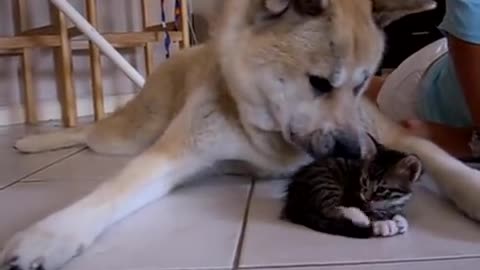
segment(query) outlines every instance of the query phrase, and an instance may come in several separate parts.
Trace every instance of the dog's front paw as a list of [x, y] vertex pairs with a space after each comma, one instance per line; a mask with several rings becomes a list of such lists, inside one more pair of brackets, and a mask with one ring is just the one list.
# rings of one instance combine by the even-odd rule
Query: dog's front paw
[[0, 257], [0, 265], [6, 269], [25, 270], [51, 270], [58, 269], [71, 259], [81, 253], [82, 250], [86, 244], [76, 231], [66, 226], [50, 226], [53, 224], [40, 224], [35, 225], [23, 232], [16, 234], [7, 244], [4, 248]]
[[468, 173], [452, 178], [448, 179], [448, 183], [445, 179], [441, 184], [443, 184], [442, 188], [446, 193], [447, 195], [461, 211], [473, 220], [480, 221], [480, 172], [476, 170], [472, 169]]
[[390, 237], [395, 236], [399, 234], [401, 234], [401, 229], [396, 220], [386, 220], [382, 221], [374, 221], [372, 224], [373, 228], [374, 236], [379, 237]]

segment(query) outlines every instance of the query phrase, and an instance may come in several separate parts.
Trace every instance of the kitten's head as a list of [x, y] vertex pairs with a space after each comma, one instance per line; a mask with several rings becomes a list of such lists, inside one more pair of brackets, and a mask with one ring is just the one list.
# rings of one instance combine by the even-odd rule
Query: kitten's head
[[411, 197], [412, 189], [413, 185], [420, 180], [423, 171], [423, 167], [419, 158], [415, 155], [407, 154], [387, 148], [379, 143], [372, 137], [370, 137], [369, 153], [366, 157], [362, 175], [360, 180], [361, 190], [360, 196], [367, 206], [374, 208], [381, 208], [388, 205], [390, 206], [395, 204], [402, 205]]

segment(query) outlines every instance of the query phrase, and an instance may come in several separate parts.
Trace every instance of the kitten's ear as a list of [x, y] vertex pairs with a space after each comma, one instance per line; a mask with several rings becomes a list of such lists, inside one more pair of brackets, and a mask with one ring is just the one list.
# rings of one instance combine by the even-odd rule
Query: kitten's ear
[[377, 154], [379, 149], [379, 145], [377, 141], [368, 133], [363, 136], [362, 153], [362, 158], [366, 159], [370, 159], [374, 158], [376, 154]]
[[[264, 0], [264, 6], [268, 11], [270, 13], [275, 15], [283, 13], [288, 7], [290, 3], [291, 0]], [[244, 1], [246, 0], [242, 0]]]
[[403, 159], [397, 164], [396, 169], [396, 173], [408, 177], [408, 179], [412, 182], [417, 182], [420, 180], [421, 176], [423, 173], [423, 168], [422, 164], [420, 160], [417, 156], [413, 155], [409, 155]]
[[405, 16], [412, 14], [430, 10], [435, 9], [437, 5], [436, 1], [430, 0], [373, 0], [373, 12], [375, 20], [379, 26], [383, 28], [387, 26], [391, 23]]

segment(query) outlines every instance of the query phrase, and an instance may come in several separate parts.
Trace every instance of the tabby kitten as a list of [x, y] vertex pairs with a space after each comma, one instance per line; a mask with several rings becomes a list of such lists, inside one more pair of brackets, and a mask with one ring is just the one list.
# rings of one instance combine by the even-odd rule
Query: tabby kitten
[[293, 177], [287, 188], [286, 202], [283, 212], [283, 217], [291, 222], [305, 226], [320, 232], [356, 238], [367, 238], [379, 236], [387, 237], [407, 232], [408, 223], [404, 217], [404, 209], [412, 194], [412, 185], [419, 180], [422, 173], [422, 166], [420, 161], [415, 155], [409, 155], [389, 149], [378, 143], [373, 137], [369, 136], [368, 143], [368, 154], [361, 160], [352, 160], [340, 158], [329, 158], [316, 161], [299, 170]]

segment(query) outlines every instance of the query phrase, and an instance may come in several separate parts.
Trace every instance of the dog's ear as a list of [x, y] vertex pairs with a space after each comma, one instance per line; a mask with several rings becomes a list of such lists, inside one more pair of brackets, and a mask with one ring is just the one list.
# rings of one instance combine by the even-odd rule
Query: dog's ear
[[[272, 14], [280, 14], [284, 12], [288, 7], [290, 3], [291, 0], [264, 0], [264, 5], [268, 12]], [[240, 1], [244, 1], [246, 0], [242, 0]]]
[[394, 21], [411, 14], [418, 13], [436, 8], [437, 4], [435, 1], [431, 0], [373, 0], [373, 11], [374, 17], [377, 23], [381, 28], [385, 27]]

